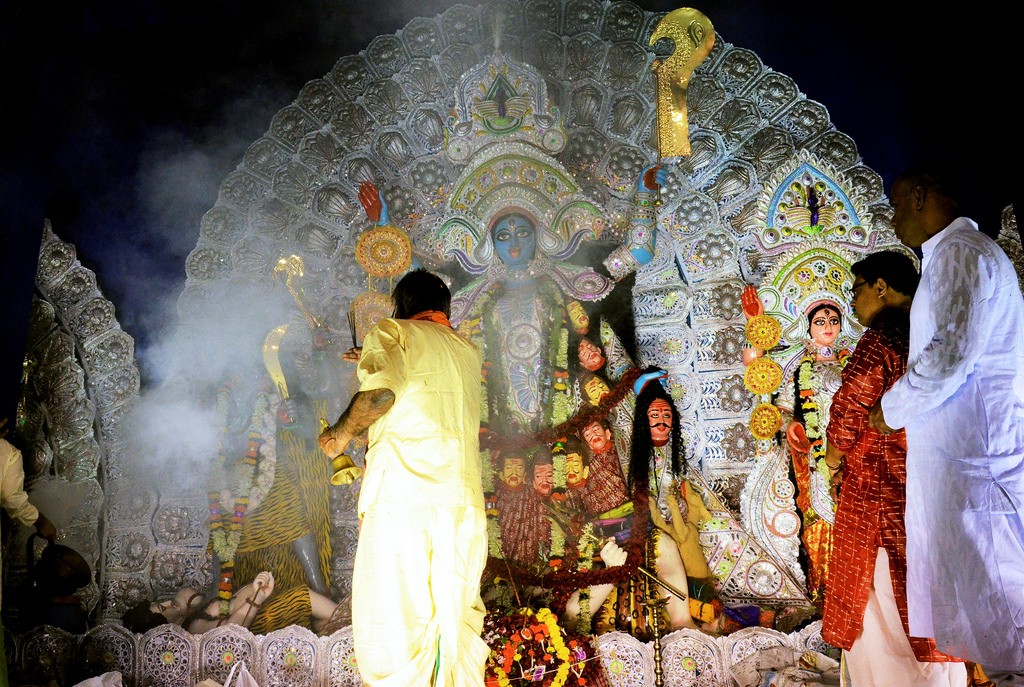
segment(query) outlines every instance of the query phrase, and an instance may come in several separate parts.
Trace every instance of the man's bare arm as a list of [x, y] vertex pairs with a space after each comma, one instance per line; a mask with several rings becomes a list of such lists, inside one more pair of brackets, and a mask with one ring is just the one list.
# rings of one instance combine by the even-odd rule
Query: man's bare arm
[[336, 423], [322, 432], [319, 437], [320, 446], [326, 455], [332, 459], [345, 451], [353, 438], [361, 434], [374, 422], [385, 414], [394, 405], [395, 395], [390, 389], [377, 389], [357, 392], [346, 409], [341, 415]]

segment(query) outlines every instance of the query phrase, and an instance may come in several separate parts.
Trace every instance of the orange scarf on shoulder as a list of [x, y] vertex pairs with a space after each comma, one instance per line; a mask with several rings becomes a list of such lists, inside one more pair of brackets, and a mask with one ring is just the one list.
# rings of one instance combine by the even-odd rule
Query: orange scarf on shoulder
[[409, 318], [412, 320], [426, 320], [440, 324], [452, 328], [452, 326], [447, 316], [442, 311], [432, 310], [428, 310], [416, 314]]

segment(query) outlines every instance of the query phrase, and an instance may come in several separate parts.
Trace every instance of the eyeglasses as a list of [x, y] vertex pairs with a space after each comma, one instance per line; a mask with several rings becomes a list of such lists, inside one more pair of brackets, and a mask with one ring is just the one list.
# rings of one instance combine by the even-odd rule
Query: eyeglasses
[[867, 285], [867, 281], [861, 281], [858, 283], [854, 283], [851, 289], [851, 295], [853, 299], [856, 299], [858, 294], [859, 289]]

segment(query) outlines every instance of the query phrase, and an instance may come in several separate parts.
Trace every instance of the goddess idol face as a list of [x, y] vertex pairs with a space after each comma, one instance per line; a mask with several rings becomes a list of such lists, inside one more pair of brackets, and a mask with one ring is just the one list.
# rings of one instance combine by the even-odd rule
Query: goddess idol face
[[808, 314], [810, 338], [820, 347], [829, 347], [833, 346], [840, 333], [841, 327], [841, 314], [837, 306], [826, 303], [813, 308]]
[[492, 227], [492, 238], [496, 254], [509, 268], [516, 269], [524, 268], [534, 258], [536, 250], [536, 231], [533, 222], [523, 214], [517, 213], [510, 213], [501, 217]]

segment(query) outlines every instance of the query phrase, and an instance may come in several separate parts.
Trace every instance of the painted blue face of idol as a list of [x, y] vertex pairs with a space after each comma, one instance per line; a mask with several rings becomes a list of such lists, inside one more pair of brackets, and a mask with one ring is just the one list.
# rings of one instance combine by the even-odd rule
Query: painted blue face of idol
[[495, 250], [500, 259], [512, 269], [525, 267], [534, 257], [536, 248], [536, 237], [534, 224], [528, 218], [520, 214], [510, 214], [500, 219], [493, 227], [492, 234]]

